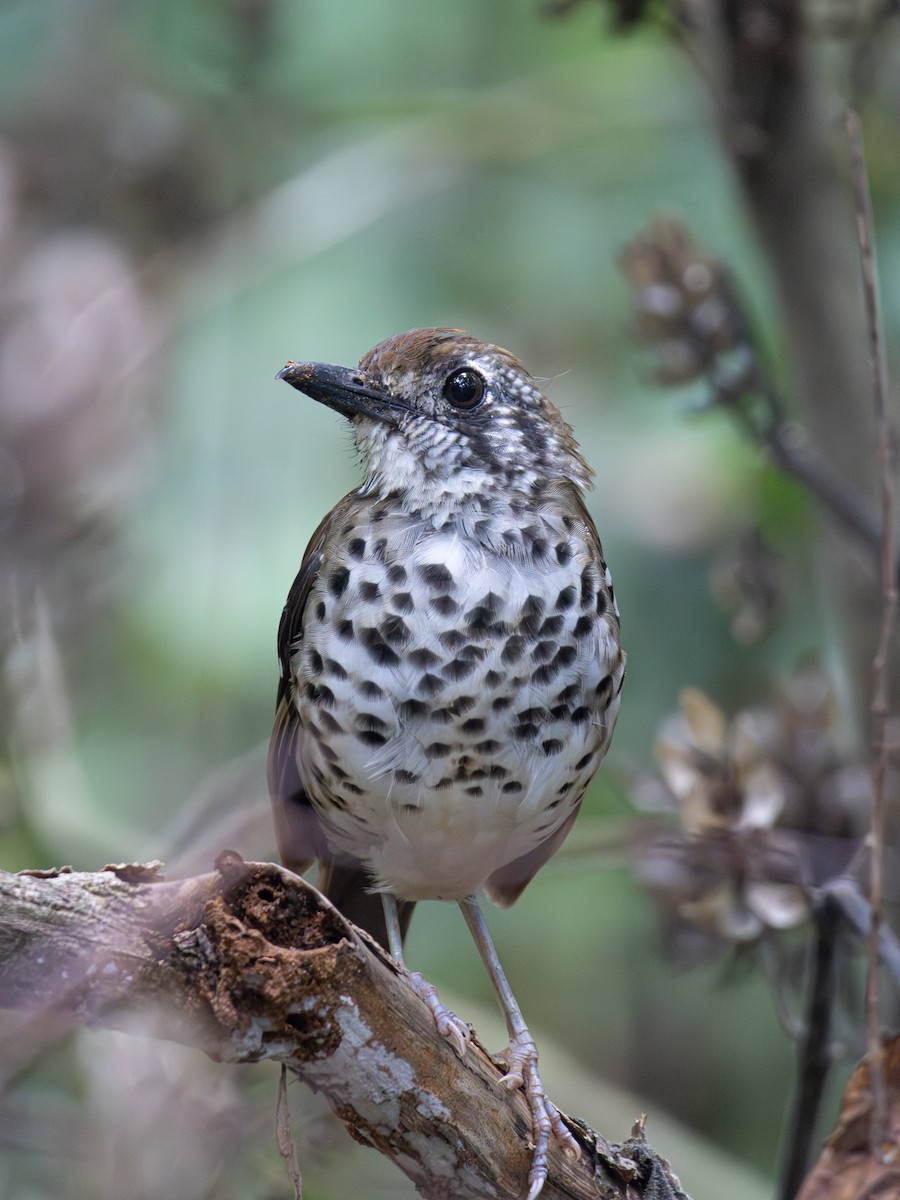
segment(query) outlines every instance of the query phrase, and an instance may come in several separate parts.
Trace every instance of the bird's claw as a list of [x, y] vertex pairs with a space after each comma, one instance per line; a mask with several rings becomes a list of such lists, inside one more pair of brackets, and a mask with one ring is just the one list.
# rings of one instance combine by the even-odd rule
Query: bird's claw
[[528, 1180], [529, 1186], [526, 1200], [536, 1200], [548, 1176], [548, 1157], [551, 1137], [555, 1137], [565, 1155], [573, 1161], [577, 1161], [581, 1153], [578, 1143], [566, 1126], [559, 1112], [548, 1098], [537, 1070], [538, 1057], [536, 1044], [526, 1032], [512, 1039], [505, 1055], [507, 1070], [500, 1082], [511, 1091], [523, 1086], [531, 1114], [534, 1147]]
[[435, 986], [431, 984], [418, 972], [410, 972], [409, 978], [412, 988], [426, 1003], [432, 1012], [438, 1033], [444, 1038], [449, 1041], [460, 1058], [464, 1056], [471, 1037], [470, 1027], [441, 1002]]

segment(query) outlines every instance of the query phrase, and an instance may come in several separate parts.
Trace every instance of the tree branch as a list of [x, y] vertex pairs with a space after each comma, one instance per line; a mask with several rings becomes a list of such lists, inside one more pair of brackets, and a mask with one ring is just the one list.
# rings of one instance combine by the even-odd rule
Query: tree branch
[[[781, 301], [782, 325], [803, 422], [822, 459], [839, 467], [842, 480], [868, 501], [876, 491], [871, 452], [874, 433], [871, 410], [865, 312], [860, 293], [852, 208], [832, 123], [832, 106], [824, 85], [804, 6], [797, 0], [765, 0], [747, 5], [728, 0], [688, 0], [684, 37], [708, 80], [717, 122]], [[869, 695], [872, 615], [876, 600], [869, 577], [859, 571], [854, 549], [825, 530], [822, 542], [822, 572], [829, 582], [827, 601], [832, 610], [835, 630], [845, 649], [858, 713], [866, 712]]]
[[880, 311], [877, 264], [873, 244], [873, 218], [862, 136], [857, 115], [850, 109], [846, 118], [851, 149], [851, 171], [856, 208], [862, 275], [868, 325], [882, 508], [882, 609], [880, 630], [872, 668], [871, 732], [873, 799], [870, 835], [870, 884], [871, 928], [869, 936], [866, 985], [866, 1019], [869, 1067], [873, 1094], [871, 1140], [872, 1154], [881, 1154], [887, 1134], [887, 1088], [882, 1069], [881, 1016], [879, 998], [879, 939], [884, 907], [884, 858], [887, 802], [886, 779], [889, 759], [887, 729], [889, 714], [889, 654], [897, 601], [896, 565], [894, 560], [892, 455], [888, 403], [889, 384]]
[[[230, 852], [221, 856], [214, 873], [172, 882], [158, 877], [156, 864], [106, 868], [100, 872], [0, 873], [0, 1005], [65, 1018], [75, 1023], [133, 1030], [137, 1024], [159, 1037], [199, 1047], [216, 1060], [238, 1063], [272, 1059], [286, 1064], [313, 1089], [321, 1092], [356, 1140], [377, 1148], [411, 1178], [424, 1196], [450, 1200], [487, 1197], [514, 1200], [527, 1190], [530, 1119], [524, 1098], [498, 1085], [502, 1072], [474, 1037], [462, 1061], [436, 1031], [430, 1011], [405, 983], [402, 970], [371, 939], [351, 925], [309, 884], [279, 867], [244, 861]], [[546, 1200], [655, 1196], [687, 1199], [665, 1163], [648, 1149], [639, 1123], [631, 1140], [613, 1148], [581, 1122], [566, 1119], [583, 1152], [574, 1165], [553, 1147]]]

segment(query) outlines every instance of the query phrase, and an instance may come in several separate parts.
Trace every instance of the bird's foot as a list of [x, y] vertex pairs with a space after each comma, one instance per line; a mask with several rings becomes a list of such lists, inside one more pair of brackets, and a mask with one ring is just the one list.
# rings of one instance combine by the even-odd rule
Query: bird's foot
[[527, 1030], [512, 1039], [504, 1057], [507, 1070], [500, 1082], [511, 1091], [523, 1086], [531, 1114], [534, 1146], [531, 1167], [529, 1172], [527, 1200], [536, 1200], [548, 1176], [548, 1156], [551, 1137], [555, 1137], [564, 1153], [575, 1162], [580, 1156], [581, 1152], [578, 1144], [564, 1123], [559, 1112], [548, 1098], [537, 1070], [538, 1054], [536, 1045]]
[[439, 1034], [451, 1043], [459, 1056], [463, 1057], [471, 1036], [471, 1028], [441, 1002], [436, 987], [429, 983], [419, 972], [409, 972], [409, 980], [413, 989], [426, 1003], [431, 1010]]

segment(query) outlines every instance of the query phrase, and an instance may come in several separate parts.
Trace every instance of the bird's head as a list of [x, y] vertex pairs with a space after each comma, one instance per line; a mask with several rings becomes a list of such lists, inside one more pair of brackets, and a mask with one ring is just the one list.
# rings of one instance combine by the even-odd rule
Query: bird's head
[[356, 441], [368, 467], [366, 488], [384, 492], [400, 492], [409, 506], [423, 512], [450, 510], [470, 503], [512, 493], [532, 495], [548, 483], [565, 480], [586, 488], [592, 473], [579, 452], [570, 427], [516, 358], [505, 350], [450, 329], [418, 329], [392, 337], [368, 352], [356, 368], [289, 362], [277, 375], [308, 395], [347, 417], [353, 425]]

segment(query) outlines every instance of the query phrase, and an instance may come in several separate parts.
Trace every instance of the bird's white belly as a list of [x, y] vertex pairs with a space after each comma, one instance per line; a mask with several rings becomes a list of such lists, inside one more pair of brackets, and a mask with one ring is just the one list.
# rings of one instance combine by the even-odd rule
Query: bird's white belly
[[370, 782], [349, 820], [328, 808], [327, 823], [330, 838], [340, 850], [366, 861], [376, 887], [408, 899], [458, 899], [480, 890], [493, 871], [535, 849], [566, 820], [584, 787], [568, 788], [568, 794], [554, 804], [555, 784], [563, 784], [575, 754], [583, 758], [584, 742], [578, 738], [566, 763], [558, 762], [551, 778], [523, 755], [517, 764], [508, 755], [479, 770], [504, 769], [507, 780], [535, 777], [536, 785], [524, 783], [520, 791], [503, 793], [501, 782], [483, 778], [477, 785], [462, 780], [438, 789], [420, 784], [397, 786], [384, 791]]
[[[596, 615], [596, 592], [601, 582], [597, 565], [578, 544], [566, 564], [549, 566], [540, 577], [525, 578], [508, 560], [470, 552], [456, 539], [435, 537], [406, 550], [402, 573], [387, 557], [351, 571], [349, 579], [324, 575], [310, 598], [308, 623], [295, 660], [296, 704], [303, 732], [299, 758], [308, 795], [319, 815], [332, 853], [367, 864], [375, 887], [409, 899], [457, 899], [479, 890], [492, 873], [542, 845], [568, 819], [604, 754], [614, 722], [621, 662], [612, 619]], [[583, 573], [591, 573], [591, 588], [583, 587]]]
[[380, 842], [369, 854], [368, 864], [378, 887], [406, 899], [460, 899], [482, 889], [490, 875], [502, 864], [521, 857], [547, 836], [546, 832], [539, 835], [521, 823], [514, 811], [501, 807], [493, 812], [475, 811], [467, 797], [450, 795], [415, 812], [393, 810]]

